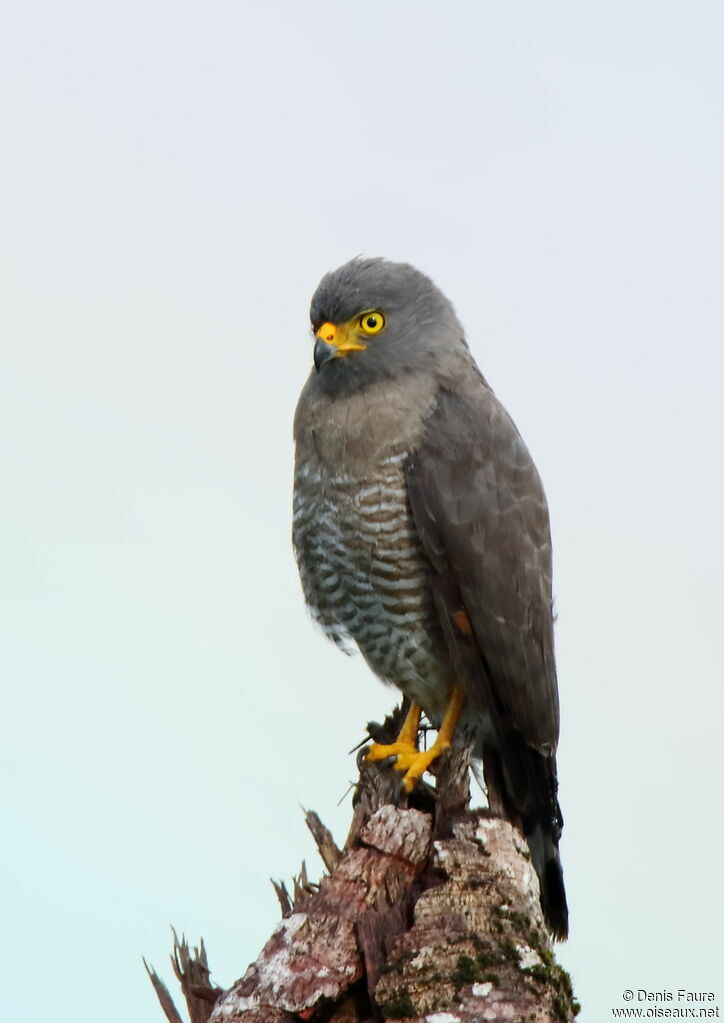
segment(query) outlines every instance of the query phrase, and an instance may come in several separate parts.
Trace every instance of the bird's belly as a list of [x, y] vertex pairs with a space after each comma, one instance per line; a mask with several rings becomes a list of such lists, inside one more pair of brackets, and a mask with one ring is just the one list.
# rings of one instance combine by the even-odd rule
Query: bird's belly
[[327, 634], [340, 644], [353, 639], [373, 671], [381, 678], [396, 685], [435, 718], [443, 712], [453, 681], [429, 582], [427, 563], [408, 504], [404, 474], [399, 464], [391, 464], [374, 477], [357, 480], [330, 476], [307, 489], [313, 496], [296, 501], [294, 539], [306, 598], [312, 613]]

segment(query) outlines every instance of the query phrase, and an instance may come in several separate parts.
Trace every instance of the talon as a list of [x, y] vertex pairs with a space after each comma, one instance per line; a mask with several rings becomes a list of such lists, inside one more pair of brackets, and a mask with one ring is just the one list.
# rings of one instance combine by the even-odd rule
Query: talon
[[365, 757], [368, 762], [380, 761], [392, 756], [402, 757], [407, 759], [418, 755], [417, 740], [421, 710], [420, 705], [413, 702], [395, 743], [387, 744], [380, 744], [373, 742]]
[[463, 690], [456, 686], [452, 693], [437, 738], [428, 751], [418, 751], [416, 743], [421, 712], [420, 704], [412, 704], [396, 742], [389, 744], [379, 744], [373, 742], [365, 757], [365, 761], [381, 761], [393, 756], [397, 758], [393, 768], [398, 771], [404, 771], [403, 786], [406, 792], [411, 792], [417, 781], [429, 767], [449, 746], [463, 706], [464, 696]]
[[406, 753], [398, 754], [395, 764], [393, 765], [395, 770], [400, 771], [407, 771], [415, 762], [420, 754], [416, 748]]
[[450, 745], [464, 702], [464, 694], [461, 688], [456, 687], [451, 695], [444, 718], [435, 741], [428, 751], [418, 753], [416, 757], [411, 761], [403, 781], [404, 791], [411, 792], [416, 782], [428, 768]]
[[373, 742], [364, 759], [372, 762], [384, 760], [392, 756], [398, 757], [398, 764], [400, 758], [408, 759], [417, 755], [417, 748], [412, 742], [398, 741], [391, 744], [382, 744], [374, 743]]
[[403, 780], [403, 786], [406, 792], [411, 792], [417, 781], [437, 758], [450, 746], [450, 742], [444, 739], [440, 742], [439, 738], [428, 751], [420, 752], [413, 758], [408, 758], [409, 762], [407, 771]]

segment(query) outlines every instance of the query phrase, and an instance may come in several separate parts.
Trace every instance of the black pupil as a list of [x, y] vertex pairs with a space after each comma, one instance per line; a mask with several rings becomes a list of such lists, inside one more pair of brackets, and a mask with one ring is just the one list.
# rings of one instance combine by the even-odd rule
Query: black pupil
[[377, 325], [378, 321], [376, 316], [371, 316], [366, 319], [366, 324], [370, 329], [374, 329]]

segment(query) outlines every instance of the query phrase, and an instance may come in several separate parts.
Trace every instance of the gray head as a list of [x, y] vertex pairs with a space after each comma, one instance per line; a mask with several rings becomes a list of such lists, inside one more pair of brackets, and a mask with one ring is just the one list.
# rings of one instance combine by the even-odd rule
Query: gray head
[[377, 258], [372, 259], [356, 258], [324, 276], [312, 298], [310, 316], [315, 338], [315, 366], [319, 374], [319, 385], [323, 390], [336, 393], [359, 389], [377, 380], [413, 373], [435, 373], [464, 358], [469, 359], [463, 331], [450, 302], [430, 279], [410, 265]]

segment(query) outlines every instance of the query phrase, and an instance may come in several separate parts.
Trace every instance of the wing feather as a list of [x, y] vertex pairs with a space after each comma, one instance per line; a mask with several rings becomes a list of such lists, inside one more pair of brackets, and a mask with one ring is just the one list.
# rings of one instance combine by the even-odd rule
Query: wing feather
[[475, 385], [461, 392], [442, 390], [417, 448], [411, 455], [406, 466], [408, 489], [415, 523], [432, 567], [433, 585], [447, 632], [459, 600], [471, 624], [487, 684], [481, 685], [479, 672], [468, 677], [472, 697], [484, 705], [492, 695], [498, 709], [529, 744], [548, 756], [555, 751], [560, 724], [554, 656], [549, 513], [541, 481], [530, 455], [512, 420], [482, 378], [476, 378]]

